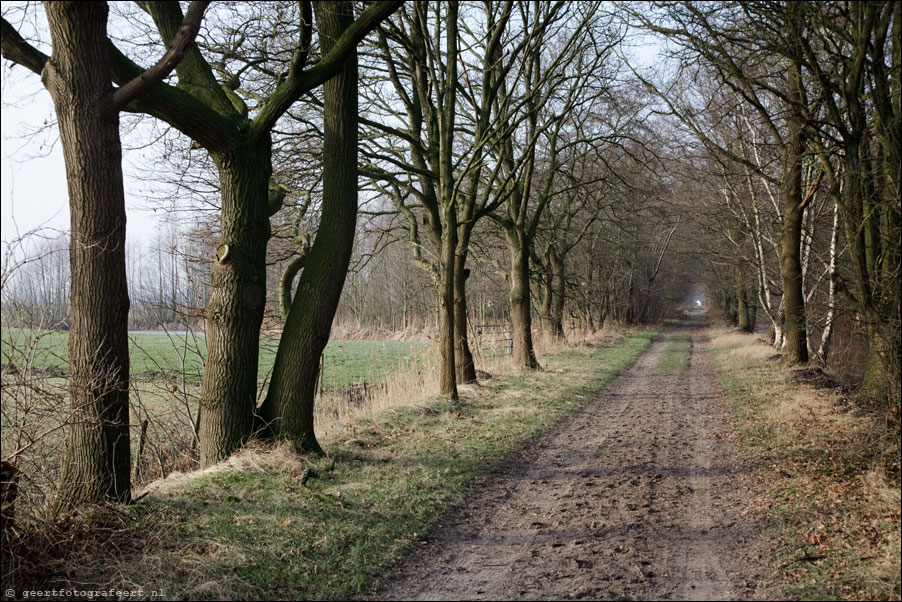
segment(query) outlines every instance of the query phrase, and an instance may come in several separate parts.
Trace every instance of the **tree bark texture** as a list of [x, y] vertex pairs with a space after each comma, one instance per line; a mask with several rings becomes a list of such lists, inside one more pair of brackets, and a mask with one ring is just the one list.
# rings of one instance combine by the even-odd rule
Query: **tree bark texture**
[[736, 298], [737, 300], [737, 326], [739, 330], [746, 332], [753, 332], [754, 328], [752, 321], [751, 308], [748, 300], [748, 296], [744, 286], [740, 285], [737, 288]]
[[566, 295], [566, 266], [564, 260], [556, 251], [552, 251], [550, 258], [550, 265], [553, 273], [552, 280], [551, 326], [553, 335], [556, 340], [564, 340], [563, 318]]
[[477, 383], [477, 376], [473, 357], [468, 342], [469, 327], [468, 322], [468, 313], [466, 297], [466, 281], [469, 275], [469, 270], [465, 268], [470, 230], [467, 226], [461, 226], [454, 266], [454, 295], [455, 375], [458, 384]]
[[440, 392], [453, 400], [458, 400], [455, 357], [454, 280], [456, 254], [458, 243], [458, 217], [455, 195], [455, 182], [453, 148], [455, 132], [458, 55], [458, 3], [452, 2], [447, 5], [445, 39], [447, 64], [441, 99], [442, 104], [438, 121], [438, 142], [439, 194], [442, 210], [442, 229], [440, 263], [441, 274], [439, 311], [440, 353], [441, 360], [440, 375]]
[[781, 272], [784, 293], [785, 331], [785, 344], [783, 348], [783, 360], [790, 365], [808, 362], [807, 338], [801, 255], [802, 230], [804, 214], [802, 182], [802, 160], [805, 146], [802, 117], [797, 106], [801, 103], [801, 75], [798, 65], [792, 65], [789, 71], [788, 80], [790, 102], [789, 110], [787, 141], [784, 151], [784, 176], [783, 183], [784, 205], [784, 219], [780, 250]]
[[111, 500], [127, 502], [130, 498], [129, 406], [128, 401], [129, 365], [127, 327], [129, 304], [125, 267], [126, 218], [121, 163], [118, 111], [113, 110], [106, 28], [108, 8], [105, 2], [49, 2], [45, 3], [54, 50], [41, 76], [53, 99], [58, 120], [66, 167], [71, 216], [70, 254], [71, 274], [71, 322], [69, 338], [71, 417], [69, 440], [62, 467], [60, 507], [70, 507], [78, 503]]
[[517, 227], [510, 227], [505, 230], [505, 236], [511, 259], [510, 304], [511, 333], [513, 341], [513, 361], [516, 366], [528, 369], [539, 369], [539, 364], [535, 355], [532, 334], [531, 302], [529, 284], [529, 249], [525, 233]]
[[[357, 208], [357, 52], [348, 56], [339, 74], [324, 83], [323, 209], [314, 244], [309, 253], [282, 334], [267, 396], [259, 411], [267, 433], [273, 437], [291, 440], [301, 449], [323, 453], [314, 433], [314, 400], [320, 358], [329, 338], [332, 322], [340, 297], [353, 248]], [[327, 53], [353, 20], [353, 8], [351, 2], [321, 2], [314, 7], [324, 49]]]
[[264, 313], [266, 290], [265, 255], [270, 232], [268, 206], [268, 187], [271, 174], [271, 142], [267, 135], [256, 144], [241, 144], [228, 151], [211, 153], [219, 171], [221, 190], [221, 238], [212, 275], [209, 301], [206, 310], [207, 355], [202, 383], [200, 417], [200, 449], [202, 466], [208, 466], [226, 458], [249, 438], [253, 429], [257, 389], [259, 335]]
[[454, 400], [458, 399], [456, 372], [455, 349], [456, 340], [455, 333], [454, 304], [454, 274], [455, 252], [457, 241], [456, 211], [453, 203], [447, 203], [443, 208], [443, 224], [440, 271], [441, 277], [439, 288], [439, 341], [440, 351], [440, 393]]

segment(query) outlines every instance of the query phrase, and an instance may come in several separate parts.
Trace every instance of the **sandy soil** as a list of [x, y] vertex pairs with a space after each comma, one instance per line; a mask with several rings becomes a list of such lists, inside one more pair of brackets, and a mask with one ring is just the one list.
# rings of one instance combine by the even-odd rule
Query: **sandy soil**
[[[447, 600], [564, 599], [675, 599], [710, 600], [765, 598], [761, 517], [752, 510], [753, 483], [735, 442], [717, 381], [704, 353], [698, 328], [669, 331], [659, 338], [631, 369], [617, 378], [594, 401], [551, 432], [531, 442], [505, 468], [473, 491], [465, 506], [430, 535], [429, 543], [416, 550], [385, 582], [375, 599]], [[689, 370], [678, 375], [655, 373], [656, 364], [670, 337], [678, 333], [692, 334]]]

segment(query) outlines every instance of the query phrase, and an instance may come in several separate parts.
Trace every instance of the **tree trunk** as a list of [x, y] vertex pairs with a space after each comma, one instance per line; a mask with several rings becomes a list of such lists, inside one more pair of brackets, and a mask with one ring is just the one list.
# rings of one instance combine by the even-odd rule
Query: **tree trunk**
[[306, 262], [306, 250], [303, 254], [292, 258], [284, 269], [279, 281], [279, 301], [280, 315], [283, 321], [286, 321], [291, 307], [294, 281], [297, 275], [303, 268]]
[[744, 286], [738, 284], [736, 297], [737, 303], [737, 326], [739, 330], [746, 332], [753, 332], [754, 326], [752, 321], [751, 310], [746, 290]]
[[550, 258], [550, 265], [553, 273], [552, 280], [552, 290], [551, 321], [552, 333], [555, 340], [564, 340], [563, 317], [565, 301], [565, 263], [557, 253], [553, 251]]
[[535, 355], [532, 336], [531, 305], [529, 282], [529, 251], [525, 233], [517, 227], [510, 227], [505, 230], [507, 245], [511, 256], [510, 307], [510, 314], [513, 344], [513, 361], [516, 366], [528, 369], [538, 369], [539, 365]]
[[469, 276], [469, 270], [465, 268], [465, 264], [467, 256], [466, 249], [469, 239], [469, 231], [460, 232], [459, 250], [455, 256], [454, 275], [454, 298], [455, 372], [457, 384], [477, 383], [477, 379], [475, 366], [472, 354], [468, 344], [468, 313], [466, 295], [466, 280]]
[[213, 270], [206, 314], [207, 355], [202, 384], [200, 407], [200, 440], [201, 466], [208, 466], [226, 458], [249, 438], [253, 429], [257, 389], [259, 337], [264, 312], [266, 292], [265, 254], [269, 236], [268, 187], [271, 174], [271, 143], [267, 135], [255, 147], [243, 145], [224, 153], [211, 153], [219, 171], [222, 203], [221, 214], [221, 240]]
[[[886, 400], [899, 405], [900, 361], [898, 251], [881, 252], [884, 246], [898, 248], [899, 224], [880, 224], [879, 213], [868, 198], [863, 172], [862, 149], [869, 142], [850, 137], [846, 141], [843, 217], [845, 224], [845, 232], [854, 269], [856, 284], [856, 309], [865, 319], [868, 328], [869, 360], [861, 390], [862, 395], [869, 398]], [[881, 260], [884, 264], [884, 270], [877, 267]], [[898, 208], [894, 217], [898, 221]]]
[[543, 335], [546, 339], [553, 336], [552, 316], [553, 296], [553, 275], [551, 269], [547, 269], [542, 275], [540, 283], [541, 289], [541, 298], [542, 302], [539, 310], [539, 316], [541, 320], [542, 330]]
[[453, 400], [458, 400], [455, 356], [454, 275], [455, 252], [457, 235], [456, 214], [453, 203], [449, 203], [444, 206], [443, 230], [441, 245], [441, 254], [438, 315], [439, 319], [440, 355], [440, 394], [446, 395]]
[[[899, 352], [898, 345], [894, 351], [888, 334], [873, 326], [868, 326], [868, 335], [869, 353], [867, 367], [859, 392], [864, 398], [883, 404], [899, 405], [900, 394], [898, 386], [899, 380]], [[893, 362], [895, 362], [895, 374], [893, 368]]]
[[112, 500], [126, 502], [130, 499], [129, 387], [129, 365], [127, 327], [129, 304], [125, 267], [126, 218], [121, 163], [118, 111], [111, 109], [112, 87], [109, 74], [106, 3], [47, 2], [46, 9], [53, 42], [53, 53], [43, 70], [42, 78], [54, 101], [66, 165], [71, 216], [70, 262], [71, 266], [71, 327], [69, 335], [69, 367], [72, 416], [68, 446], [62, 464], [60, 508], [67, 508], [81, 502]]
[[828, 300], [827, 305], [828, 309], [825, 319], [825, 324], [817, 352], [817, 356], [824, 365], [827, 365], [833, 331], [833, 322], [835, 318], [836, 303], [835, 302], [837, 277], [836, 272], [836, 267], [838, 252], [839, 218], [839, 205], [834, 202], [833, 220], [829, 256], [830, 258], [828, 267], [829, 279]]
[[[301, 449], [323, 453], [314, 433], [314, 399], [320, 358], [329, 338], [332, 322], [340, 297], [353, 248], [357, 209], [357, 56], [355, 51], [348, 58], [339, 74], [324, 84], [323, 208], [321, 220], [284, 327], [274, 366], [268, 394], [258, 412], [270, 436], [294, 441]], [[316, 16], [325, 53], [354, 20], [350, 2], [324, 2], [315, 4]]]
[[805, 307], [803, 291], [801, 253], [802, 228], [804, 215], [802, 183], [802, 161], [804, 146], [803, 118], [798, 114], [801, 101], [801, 76], [798, 65], [793, 65], [788, 73], [790, 102], [788, 124], [788, 138], [784, 151], [784, 219], [780, 250], [781, 274], [783, 282], [785, 322], [785, 345], [783, 349], [783, 360], [790, 365], [808, 362], [808, 356]]

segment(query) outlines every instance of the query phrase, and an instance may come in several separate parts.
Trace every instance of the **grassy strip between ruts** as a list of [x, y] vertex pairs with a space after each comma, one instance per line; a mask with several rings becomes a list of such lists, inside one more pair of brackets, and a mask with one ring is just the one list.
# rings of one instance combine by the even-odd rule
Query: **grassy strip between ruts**
[[812, 600], [852, 599], [857, 600], [900, 599], [900, 507], [898, 438], [875, 415], [858, 411], [838, 389], [817, 387], [826, 380], [819, 371], [786, 368], [780, 365], [776, 352], [751, 335], [715, 330], [709, 347], [726, 396], [748, 453], [754, 458], [766, 490], [759, 502], [767, 507], [776, 548], [775, 567], [779, 572], [785, 595], [791, 599]]
[[667, 346], [660, 356], [655, 369], [656, 373], [669, 374], [678, 374], [684, 371], [688, 365], [690, 353], [690, 338], [688, 334], [673, 334]]
[[127, 510], [131, 517], [117, 527], [129, 533], [118, 554], [105, 553], [114, 546], [88, 545], [82, 558], [69, 557], [53, 583], [88, 583], [131, 590], [158, 591], [166, 599], [337, 599], [367, 591], [390, 565], [415, 548], [429, 544], [425, 534], [464, 497], [468, 483], [500, 462], [534, 434], [547, 429], [587, 403], [598, 389], [636, 360], [656, 335], [651, 331], [607, 336], [600, 347], [578, 347], [541, 358], [544, 370], [495, 376], [478, 387], [463, 387], [459, 404], [433, 397], [414, 405], [385, 410], [329, 435], [323, 442], [330, 458], [301, 457], [286, 448], [249, 448], [232, 459], [229, 464], [170, 486], [165, 480], [160, 488]]

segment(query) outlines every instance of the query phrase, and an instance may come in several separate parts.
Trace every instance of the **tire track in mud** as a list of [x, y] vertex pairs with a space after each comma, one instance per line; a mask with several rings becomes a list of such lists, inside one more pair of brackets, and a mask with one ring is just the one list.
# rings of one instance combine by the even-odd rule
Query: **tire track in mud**
[[[407, 559], [374, 596], [379, 599], [449, 600], [466, 599], [752, 599], [765, 595], [759, 584], [761, 577], [762, 528], [751, 508], [749, 477], [734, 441], [717, 381], [703, 350], [699, 328], [668, 331], [626, 372], [614, 380], [591, 403], [550, 432], [533, 441], [503, 470], [472, 492], [461, 512], [433, 533], [431, 543]], [[658, 360], [675, 333], [691, 334], [689, 367], [680, 374], [656, 374]]]

